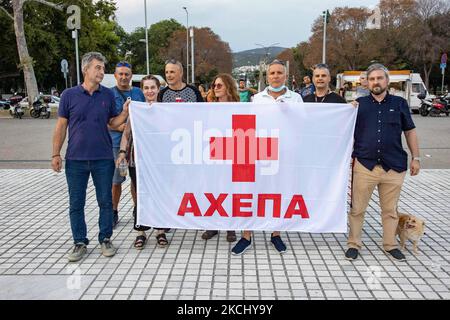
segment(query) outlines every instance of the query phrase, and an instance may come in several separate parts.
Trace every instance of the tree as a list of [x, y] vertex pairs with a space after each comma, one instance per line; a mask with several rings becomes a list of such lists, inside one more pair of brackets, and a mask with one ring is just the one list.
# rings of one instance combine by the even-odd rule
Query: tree
[[[219, 36], [213, 32], [210, 28], [205, 27], [203, 28], [194, 28], [194, 38], [195, 78], [198, 83], [210, 83], [215, 75], [219, 73], [231, 73], [233, 61], [231, 50], [228, 43], [221, 40]], [[167, 48], [161, 50], [161, 55], [167, 58], [174, 58], [182, 62], [186, 60], [186, 30], [180, 30], [173, 33], [172, 37], [169, 40], [169, 44]]]
[[284, 62], [289, 62], [289, 75], [288, 83], [290, 83], [290, 79], [295, 78], [297, 84], [301, 83], [299, 82], [301, 78], [301, 69], [297, 59], [295, 59], [295, 48], [288, 48], [283, 51], [279, 54], [277, 55], [276, 59], [282, 60]]
[[[149, 39], [149, 45], [150, 73], [162, 75], [164, 74], [164, 60], [160, 53], [162, 48], [166, 48], [169, 44], [169, 40], [175, 31], [184, 30], [186, 29], [174, 19], [164, 20], [151, 25], [148, 31]], [[146, 57], [145, 44], [139, 40], [145, 39], [145, 28], [140, 27], [136, 29], [131, 33], [123, 37], [119, 46], [119, 50], [122, 58], [129, 61], [133, 66], [133, 72], [137, 74], [146, 74]]]
[[18, 54], [20, 61], [19, 68], [23, 69], [25, 82], [30, 103], [38, 96], [38, 88], [33, 66], [33, 58], [29, 55], [27, 43], [25, 36], [23, 13], [23, 8], [26, 1], [35, 1], [41, 3], [59, 10], [62, 10], [61, 6], [55, 4], [44, 0], [12, 0], [13, 17], [11, 16], [7, 10], [2, 6], [3, 12], [8, 14], [8, 16], [14, 20], [14, 28], [16, 39]]
[[[54, 86], [64, 87], [64, 82], [60, 67], [61, 58], [66, 58], [69, 62], [69, 78], [75, 78], [76, 68], [74, 42], [69, 31], [66, 26], [67, 15], [65, 10], [56, 10], [51, 6], [44, 5], [38, 0], [29, 0], [23, 3], [23, 29], [29, 57], [33, 57], [31, 66], [39, 85], [38, 90], [43, 91]], [[107, 0], [94, 1], [90, 0], [62, 0], [59, 4], [61, 8], [71, 4], [77, 4], [81, 9], [81, 29], [79, 33], [79, 48], [80, 54], [89, 51], [101, 51], [110, 62], [118, 61], [119, 55], [117, 48], [120, 38], [120, 28], [115, 21], [114, 13], [116, 9], [115, 2]], [[7, 46], [0, 46], [0, 57], [8, 56], [7, 60], [0, 59], [0, 70], [17, 70], [17, 65], [21, 65], [17, 47], [14, 54], [7, 50]], [[13, 1], [2, 1], [2, 14], [6, 16], [13, 8]], [[8, 39], [15, 38], [14, 32], [7, 35], [0, 35]], [[12, 22], [9, 27], [1, 30], [8, 33], [14, 27]], [[7, 21], [2, 20], [0, 24], [5, 24], [14, 21], [11, 19]], [[107, 64], [107, 72], [113, 68], [111, 64]], [[24, 77], [26, 79], [26, 71], [23, 67]]]
[[450, 33], [449, 29], [450, 25], [450, 11], [443, 1], [433, 0], [419, 0], [415, 7], [415, 15], [410, 18], [410, 32], [416, 35], [420, 35], [420, 42], [416, 37], [412, 38], [408, 38], [406, 53], [414, 64], [419, 67], [424, 77], [426, 87], [429, 88], [430, 81], [430, 75], [435, 65], [440, 61], [441, 54], [450, 48], [449, 42], [450, 38]]

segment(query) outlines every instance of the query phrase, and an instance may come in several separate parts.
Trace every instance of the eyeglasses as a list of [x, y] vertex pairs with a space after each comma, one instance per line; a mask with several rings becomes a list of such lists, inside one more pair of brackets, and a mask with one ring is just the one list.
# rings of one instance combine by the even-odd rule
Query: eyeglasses
[[224, 85], [220, 83], [216, 83], [218, 84], [212, 84], [212, 88], [215, 89], [219, 89], [220, 90]]
[[272, 61], [269, 65], [270, 66], [275, 64], [279, 64], [285, 66], [286, 66], [285, 62], [284, 61], [279, 59], [276, 59]]
[[126, 67], [131, 69], [132, 68], [131, 64], [127, 63], [129, 62], [123, 61], [121, 61], [117, 63], [116, 66], [117, 67]]

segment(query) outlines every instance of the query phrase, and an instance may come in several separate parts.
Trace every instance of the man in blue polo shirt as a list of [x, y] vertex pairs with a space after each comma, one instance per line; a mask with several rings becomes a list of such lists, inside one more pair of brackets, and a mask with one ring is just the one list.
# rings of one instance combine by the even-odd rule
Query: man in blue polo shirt
[[371, 94], [357, 99], [359, 105], [354, 136], [354, 147], [353, 156], [354, 160], [352, 192], [352, 205], [349, 217], [349, 224], [348, 249], [345, 254], [346, 259], [355, 261], [362, 246], [361, 236], [365, 212], [374, 189], [377, 185], [379, 195], [383, 229], [383, 247], [388, 256], [395, 261], [405, 261], [405, 257], [399, 249], [395, 235], [398, 223], [397, 207], [402, 185], [406, 174], [408, 157], [407, 153], [403, 150], [401, 137], [404, 132], [412, 158], [410, 165], [411, 176], [418, 175], [420, 168], [419, 148], [415, 126], [411, 117], [409, 106], [404, 98], [388, 94], [389, 75], [388, 71], [382, 64], [372, 64], [367, 71], [368, 84]]
[[74, 246], [67, 259], [72, 262], [80, 260], [87, 251], [88, 240], [84, 209], [88, 181], [91, 174], [94, 183], [99, 210], [99, 232], [98, 239], [101, 244], [102, 255], [110, 257], [117, 253], [111, 241], [113, 217], [112, 210], [112, 178], [115, 167], [111, 140], [107, 125], [116, 126], [124, 122], [128, 116], [128, 101], [119, 115], [115, 107], [114, 95], [111, 90], [100, 85], [104, 75], [106, 60], [103, 55], [97, 52], [89, 52], [82, 57], [82, 69], [84, 80], [81, 85], [67, 89], [63, 92], [60, 102], [57, 122], [53, 137], [52, 169], [57, 172], [61, 172], [62, 162], [60, 152], [66, 136], [66, 130], [68, 129], [69, 137], [66, 155], [65, 169], [70, 201], [69, 208], [70, 221], [74, 242]]
[[[116, 111], [119, 113], [122, 111], [122, 107], [128, 98], [134, 101], [138, 101], [145, 102], [145, 98], [141, 90], [138, 88], [131, 86], [132, 74], [132, 65], [125, 61], [120, 61], [116, 66], [114, 75], [116, 80], [116, 86], [112, 88], [114, 95]], [[114, 173], [112, 190], [113, 212], [113, 228], [115, 228], [118, 223], [119, 218], [118, 215], [118, 207], [122, 190], [122, 184], [125, 180], [125, 177], [121, 176], [118, 169], [116, 168]], [[114, 127], [109, 126], [113, 149], [114, 156], [114, 160], [116, 160], [119, 152], [122, 135], [126, 125], [126, 122]], [[135, 195], [135, 191], [132, 186], [131, 192]]]

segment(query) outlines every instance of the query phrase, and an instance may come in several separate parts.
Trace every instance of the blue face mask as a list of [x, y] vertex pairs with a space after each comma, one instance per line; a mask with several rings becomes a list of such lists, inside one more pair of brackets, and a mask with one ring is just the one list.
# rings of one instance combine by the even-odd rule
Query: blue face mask
[[268, 87], [268, 91], [269, 90], [273, 92], [277, 92], [276, 93], [283, 91], [286, 87], [287, 86], [283, 85], [277, 88], [275, 88], [271, 86]]

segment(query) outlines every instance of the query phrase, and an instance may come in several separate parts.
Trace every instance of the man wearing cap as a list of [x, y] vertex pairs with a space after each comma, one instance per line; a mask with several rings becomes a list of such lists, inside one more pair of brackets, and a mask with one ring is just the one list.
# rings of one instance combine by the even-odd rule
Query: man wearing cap
[[[138, 88], [131, 86], [132, 74], [132, 65], [125, 61], [117, 63], [114, 74], [116, 81], [116, 85], [112, 89], [114, 96], [116, 109], [119, 114], [122, 110], [122, 107], [128, 98], [134, 101], [138, 101], [145, 102], [145, 98], [141, 90]], [[118, 214], [118, 207], [122, 190], [122, 184], [125, 180], [125, 177], [121, 176], [118, 169], [116, 168], [114, 173], [112, 190], [113, 210], [113, 223], [114, 229], [117, 225], [119, 219]], [[119, 152], [122, 135], [126, 125], [126, 121], [118, 126], [109, 126], [110, 134], [112, 141], [114, 160], [116, 160]], [[132, 188], [130, 192], [134, 193], [137, 191]]]

